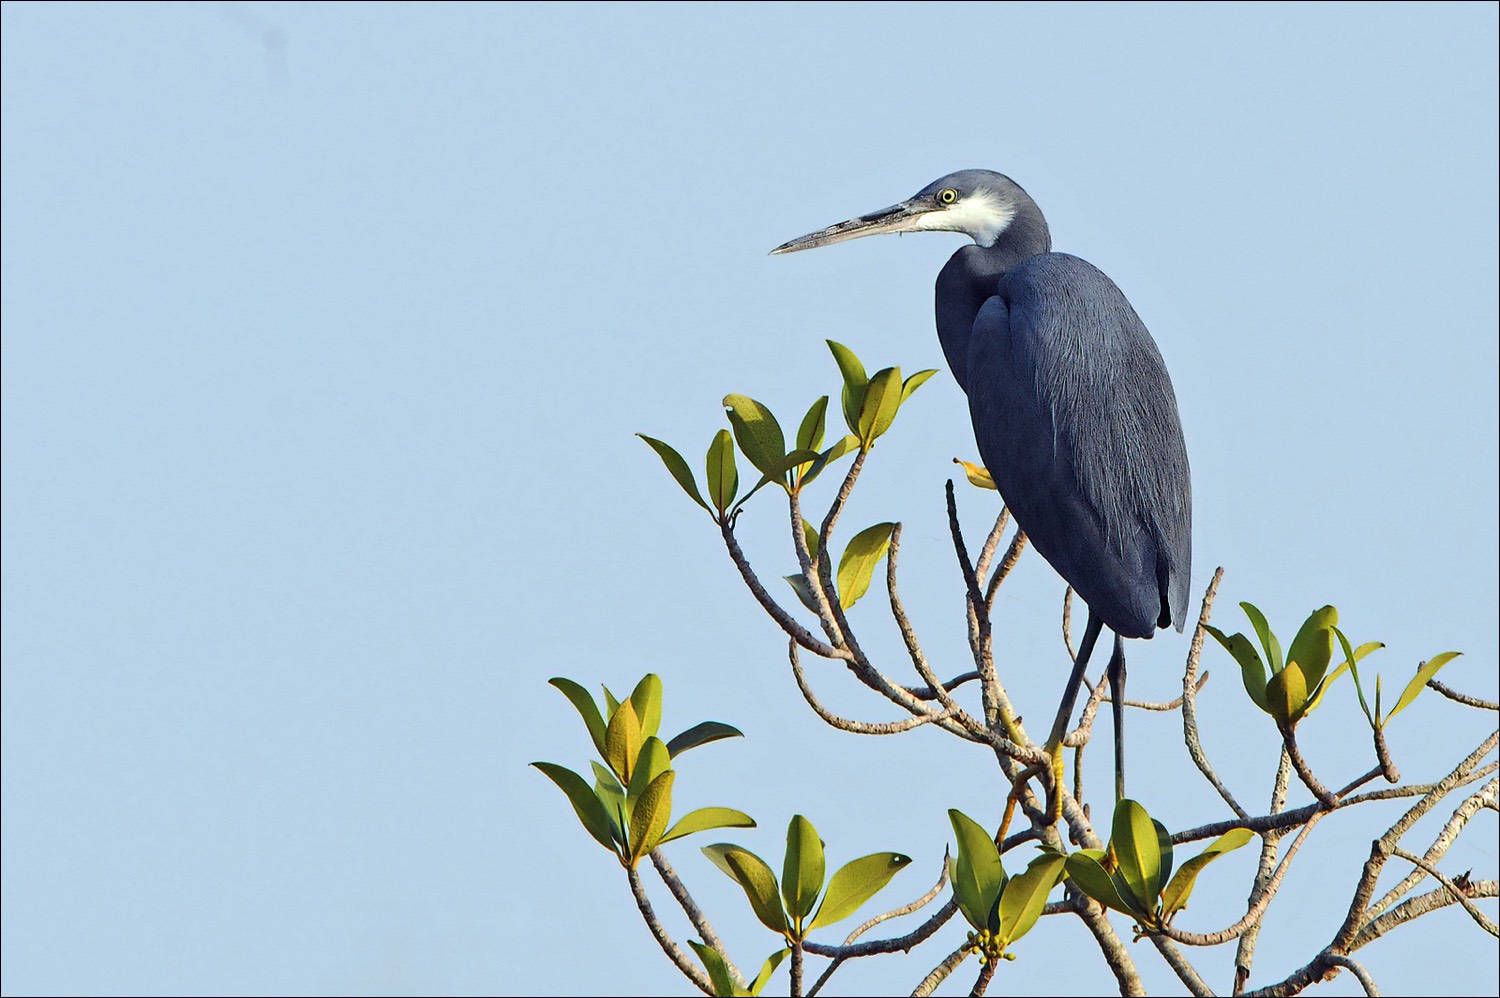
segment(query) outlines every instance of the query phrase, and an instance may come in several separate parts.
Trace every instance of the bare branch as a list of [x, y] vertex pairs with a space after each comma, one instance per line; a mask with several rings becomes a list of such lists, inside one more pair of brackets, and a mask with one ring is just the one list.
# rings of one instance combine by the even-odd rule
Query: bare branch
[[[1396, 907], [1365, 925], [1356, 936], [1349, 949], [1356, 950], [1379, 938], [1388, 932], [1422, 915], [1456, 903], [1448, 888], [1440, 887], [1430, 892], [1409, 898]], [[1500, 882], [1488, 880], [1470, 882], [1465, 892], [1468, 897], [1478, 899], [1500, 897]]]
[[824, 957], [838, 959], [848, 959], [895, 952], [907, 952], [931, 936], [947, 922], [958, 910], [956, 901], [951, 898], [943, 906], [915, 929], [906, 935], [891, 939], [870, 941], [843, 946], [828, 945], [807, 941], [803, 945], [807, 952]]
[[[1441, 832], [1436, 837], [1423, 858], [1429, 864], [1436, 864], [1446, 853], [1471, 818], [1482, 808], [1496, 806], [1500, 781], [1493, 780], [1479, 792], [1466, 799], [1453, 813]], [[1371, 905], [1367, 913], [1368, 918], [1378, 916], [1420, 883], [1424, 875], [1420, 866], [1392, 888], [1378, 901]]]
[[728, 956], [728, 951], [694, 900], [689, 893], [660, 849], [655, 849], [649, 854], [655, 869], [706, 945], [718, 951], [723, 958], [730, 973], [739, 984], [744, 985], [745, 980]]
[[1192, 965], [1170, 940], [1157, 936], [1152, 936], [1151, 940], [1173, 971], [1188, 989], [1191, 994], [1200, 998], [1212, 998], [1214, 993], [1203, 980]]
[[1359, 982], [1369, 998], [1379, 998], [1380, 993], [1373, 979], [1366, 969], [1356, 961], [1346, 955], [1330, 954], [1327, 959], [1328, 963], [1348, 969]]
[[1215, 572], [1203, 598], [1198, 621], [1190, 644], [1183, 681], [1182, 711], [1185, 743], [1192, 759], [1199, 770], [1240, 819], [1248, 819], [1249, 815], [1219, 778], [1209, 762], [1201, 742], [1196, 715], [1196, 693], [1200, 685], [1196, 678], [1207, 625], [1218, 587], [1225, 570], [1220, 566]]
[[666, 954], [686, 977], [703, 993], [713, 996], [714, 990], [708, 977], [697, 965], [687, 958], [681, 949], [669, 936], [657, 918], [646, 894], [638, 872], [635, 868], [628, 868], [627, 873], [631, 889], [639, 909], [653, 936]]
[[746, 584], [763, 608], [790, 638], [806, 649], [824, 658], [851, 661], [854, 657], [850, 651], [826, 644], [814, 636], [793, 618], [769, 594], [764, 588], [748, 562], [734, 535], [732, 527], [727, 521], [721, 525], [721, 532], [730, 555]]
[[[825, 589], [821, 584], [808, 547], [803, 525], [804, 518], [801, 509], [799, 492], [793, 491], [788, 493], [788, 498], [794, 547], [803, 579], [812, 595], [816, 606], [816, 613], [826, 635], [835, 646], [843, 643], [843, 637], [836, 627]], [[823, 544], [820, 537], [819, 546]]]
[[912, 993], [912, 998], [926, 998], [961, 964], [968, 954], [967, 943], [954, 951], [939, 964], [917, 987]]
[[789, 641], [789, 657], [796, 682], [806, 701], [820, 718], [833, 727], [850, 733], [868, 735], [888, 735], [901, 733], [929, 723], [948, 719], [951, 715], [946, 711], [935, 711], [893, 722], [866, 722], [844, 718], [833, 713], [823, 706], [809, 686], [797, 652], [797, 642]]
[[1017, 563], [1028, 542], [1025, 533], [1018, 530], [1000, 563], [991, 577], [986, 589], [986, 607], [992, 612], [999, 589]]
[[1442, 884], [1456, 902], [1460, 904], [1475, 922], [1490, 935], [1500, 938], [1500, 927], [1477, 908], [1460, 887], [1430, 863], [1396, 846], [1391, 850], [1392, 854], [1416, 865]]
[[1002, 505], [1000, 512], [975, 564], [975, 573], [977, 577], [982, 579], [986, 576], [991, 562], [1010, 518], [1010, 514], [1008, 508]]
[[1494, 711], [1500, 711], [1500, 704], [1484, 700], [1478, 697], [1456, 691], [1435, 679], [1431, 679], [1426, 683], [1427, 687], [1456, 702], [1479, 709]]
[[974, 985], [970, 993], [970, 998], [980, 998], [985, 992], [995, 973], [995, 961], [987, 960], [982, 963]]

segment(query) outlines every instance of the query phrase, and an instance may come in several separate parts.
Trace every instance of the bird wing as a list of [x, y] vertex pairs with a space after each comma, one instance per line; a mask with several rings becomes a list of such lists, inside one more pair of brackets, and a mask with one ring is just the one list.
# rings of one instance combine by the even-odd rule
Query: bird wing
[[1186, 451], [1171, 383], [1155, 343], [1118, 287], [1091, 264], [1066, 254], [1047, 253], [1030, 258], [1006, 272], [976, 317], [969, 346], [968, 392], [978, 447], [1005, 501], [1036, 548], [1114, 632], [1131, 637], [1149, 637], [1158, 626], [1184, 626], [1191, 561], [1191, 491]]

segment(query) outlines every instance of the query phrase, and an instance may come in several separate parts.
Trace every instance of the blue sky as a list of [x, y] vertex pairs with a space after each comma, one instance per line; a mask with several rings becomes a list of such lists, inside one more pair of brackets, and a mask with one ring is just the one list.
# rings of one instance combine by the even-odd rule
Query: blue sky
[[[903, 198], [952, 169], [992, 167], [1019, 180], [1047, 213], [1056, 247], [1092, 260], [1120, 284], [1157, 339], [1176, 385], [1195, 480], [1195, 591], [1226, 566], [1217, 621], [1242, 627], [1234, 601], [1252, 599], [1282, 628], [1331, 601], [1355, 638], [1386, 641], [1382, 667], [1393, 681], [1439, 650], [1463, 650], [1449, 682], [1494, 699], [1497, 586], [1497, 89], [1495, 5], [332, 6], [312, 4], [6, 5], [3, 26], [3, 508], [4, 990], [8, 993], [687, 993], [637, 921], [621, 875], [528, 761], [586, 766], [586, 739], [549, 676], [627, 688], [646, 670], [665, 678], [669, 729], [719, 717], [748, 733], [684, 759], [680, 805], [730, 804], [762, 820], [735, 840], [774, 856], [793, 812], [815, 821], [835, 860], [893, 848], [917, 859], [889, 890], [904, 901], [936, 878], [951, 806], [990, 816], [1000, 795], [991, 766], [930, 732], [869, 743], [821, 729], [792, 688], [782, 642], [737, 581], [710, 523], [678, 491], [634, 432], [672, 440], [697, 463], [730, 391], [762, 398], [789, 421], [839, 382], [823, 338], [849, 343], [872, 366], [943, 367], [931, 317], [931, 282], [959, 236], [871, 240], [781, 259], [765, 253], [784, 239]], [[945, 374], [921, 390], [877, 449], [849, 518], [904, 521], [903, 588], [933, 656], [962, 662], [961, 594], [944, 527], [941, 484], [974, 449], [961, 393]], [[1304, 853], [1260, 946], [1256, 982], [1278, 979], [1328, 938], [1384, 811], [1326, 821]], [[1003, 671], [1027, 714], [1049, 715], [1067, 670], [1055, 632], [1063, 583], [1034, 555], [1022, 561], [998, 618]], [[1419, 993], [1436, 961], [1462, 994], [1496, 989], [1492, 943], [1451, 909], [1361, 952], [1386, 993]], [[1247, 708], [1228, 659], [1210, 650], [1203, 710], [1208, 750], [1247, 799], [1262, 799], [1275, 763], [1274, 733]], [[1174, 829], [1223, 816], [1189, 772], [1172, 720], [1137, 720], [1131, 790]], [[1436, 777], [1483, 738], [1487, 720], [1426, 696], [1392, 728], [1396, 759], [1409, 779]], [[1107, 989], [1077, 924], [1048, 921], [996, 989]], [[773, 949], [733, 889], [686, 841], [673, 855], [744, 965]], [[1331, 780], [1369, 768], [1359, 713], [1347, 688], [1305, 739]], [[1165, 700], [1178, 683], [1187, 637], [1165, 634], [1132, 650], [1132, 692]], [[773, 496], [761, 496], [742, 520], [743, 541], [767, 576], [792, 570]], [[953, 945], [849, 969], [841, 994], [908, 988]], [[1195, 930], [1227, 925], [1245, 893], [1246, 858], [1189, 909]], [[1450, 855], [1453, 871], [1495, 876], [1495, 817], [1485, 812]], [[836, 710], [889, 720], [831, 670], [816, 679]], [[899, 653], [895, 633], [875, 600], [855, 610], [877, 652]], [[965, 490], [966, 523], [981, 531], [995, 499]], [[1150, 987], [1174, 991], [1158, 958], [1135, 946]], [[1204, 957], [1214, 986], [1227, 989], [1229, 953]]]

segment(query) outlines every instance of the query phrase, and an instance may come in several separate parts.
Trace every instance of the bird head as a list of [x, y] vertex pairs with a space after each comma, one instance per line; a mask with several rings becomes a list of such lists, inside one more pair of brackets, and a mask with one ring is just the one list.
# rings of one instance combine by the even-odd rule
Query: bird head
[[772, 255], [794, 252], [876, 234], [924, 231], [952, 231], [967, 234], [980, 246], [992, 246], [1020, 211], [1036, 212], [1035, 204], [1021, 187], [1004, 175], [988, 170], [964, 170], [939, 178], [908, 199], [880, 210], [843, 221], [784, 243], [771, 251]]

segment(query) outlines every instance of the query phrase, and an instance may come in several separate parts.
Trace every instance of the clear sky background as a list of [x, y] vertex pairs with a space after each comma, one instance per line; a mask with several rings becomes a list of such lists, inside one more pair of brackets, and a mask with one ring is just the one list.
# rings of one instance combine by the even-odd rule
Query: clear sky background
[[[1497, 575], [1497, 25], [1495, 4], [506, 6], [256, 4], [3, 5], [3, 989], [8, 993], [689, 993], [640, 925], [620, 871], [528, 761], [587, 767], [588, 740], [550, 675], [626, 690], [648, 669], [665, 677], [670, 732], [711, 716], [748, 734], [683, 758], [677, 807], [725, 804], [756, 814], [762, 828], [728, 835], [778, 862], [787, 819], [808, 814], [837, 862], [886, 848], [916, 857], [881, 898], [904, 903], [936, 880], [952, 805], [993, 821], [1001, 792], [991, 760], [931, 731], [873, 742], [827, 731], [799, 701], [778, 632], [743, 590], [710, 524], [633, 433], [663, 436], [699, 463], [728, 391], [762, 398], [790, 423], [839, 381], [822, 339], [845, 341], [874, 366], [944, 367], [931, 319], [931, 280], [961, 236], [880, 238], [781, 259], [765, 252], [785, 239], [904, 198], [944, 172], [986, 166], [1018, 179], [1048, 214], [1057, 248], [1088, 258], [1117, 280], [1155, 335], [1176, 384], [1195, 479], [1195, 592], [1226, 566], [1217, 621], [1243, 628], [1236, 600], [1257, 601], [1281, 630], [1330, 601], [1393, 683], [1436, 651], [1463, 650], [1447, 681], [1495, 699]], [[903, 584], [916, 625], [943, 672], [963, 670], [962, 594], [943, 520], [942, 483], [974, 449], [963, 398], [945, 372], [922, 389], [878, 448], [844, 523], [904, 521]], [[1373, 837], [1401, 812], [1399, 806], [1329, 818], [1302, 854], [1262, 939], [1254, 982], [1279, 980], [1330, 938]], [[1495, 944], [1452, 908], [1361, 951], [1385, 993], [1496, 993]], [[1018, 567], [997, 619], [1003, 673], [1026, 715], [1049, 718], [1067, 669], [1056, 629], [1063, 583], [1032, 553]], [[1208, 750], [1241, 799], [1263, 804], [1277, 755], [1270, 720], [1250, 709], [1227, 656], [1209, 648], [1202, 713]], [[1226, 816], [1186, 763], [1175, 717], [1136, 717], [1131, 790], [1173, 829]], [[1076, 920], [1050, 919], [1001, 971], [995, 993], [1103, 993], [1112, 985]], [[1391, 729], [1397, 761], [1410, 780], [1441, 776], [1494, 722], [1428, 694]], [[712, 835], [670, 853], [744, 967], [776, 948], [736, 891], [695, 849]], [[1347, 681], [1305, 728], [1308, 754], [1333, 785], [1370, 767], [1367, 735]], [[954, 924], [915, 957], [866, 962], [835, 977], [836, 993], [904, 993], [963, 936]], [[1241, 912], [1253, 859], [1248, 849], [1207, 874], [1181, 927], [1217, 930]], [[1189, 639], [1169, 632], [1131, 650], [1133, 693], [1173, 697]], [[763, 494], [740, 521], [744, 542], [767, 578], [793, 569], [775, 496]], [[1496, 876], [1496, 815], [1482, 813], [1443, 865]], [[833, 667], [814, 667], [814, 679], [835, 709], [872, 720], [893, 717]], [[854, 610], [868, 647], [901, 677], [899, 641], [878, 598]], [[1155, 992], [1180, 991], [1148, 944], [1131, 948]], [[994, 495], [963, 489], [971, 535], [994, 517]], [[1212, 985], [1227, 993], [1232, 946], [1203, 956]], [[1107, 799], [1108, 751], [1091, 754], [1093, 786]], [[1323, 993], [1357, 993], [1347, 974]]]

